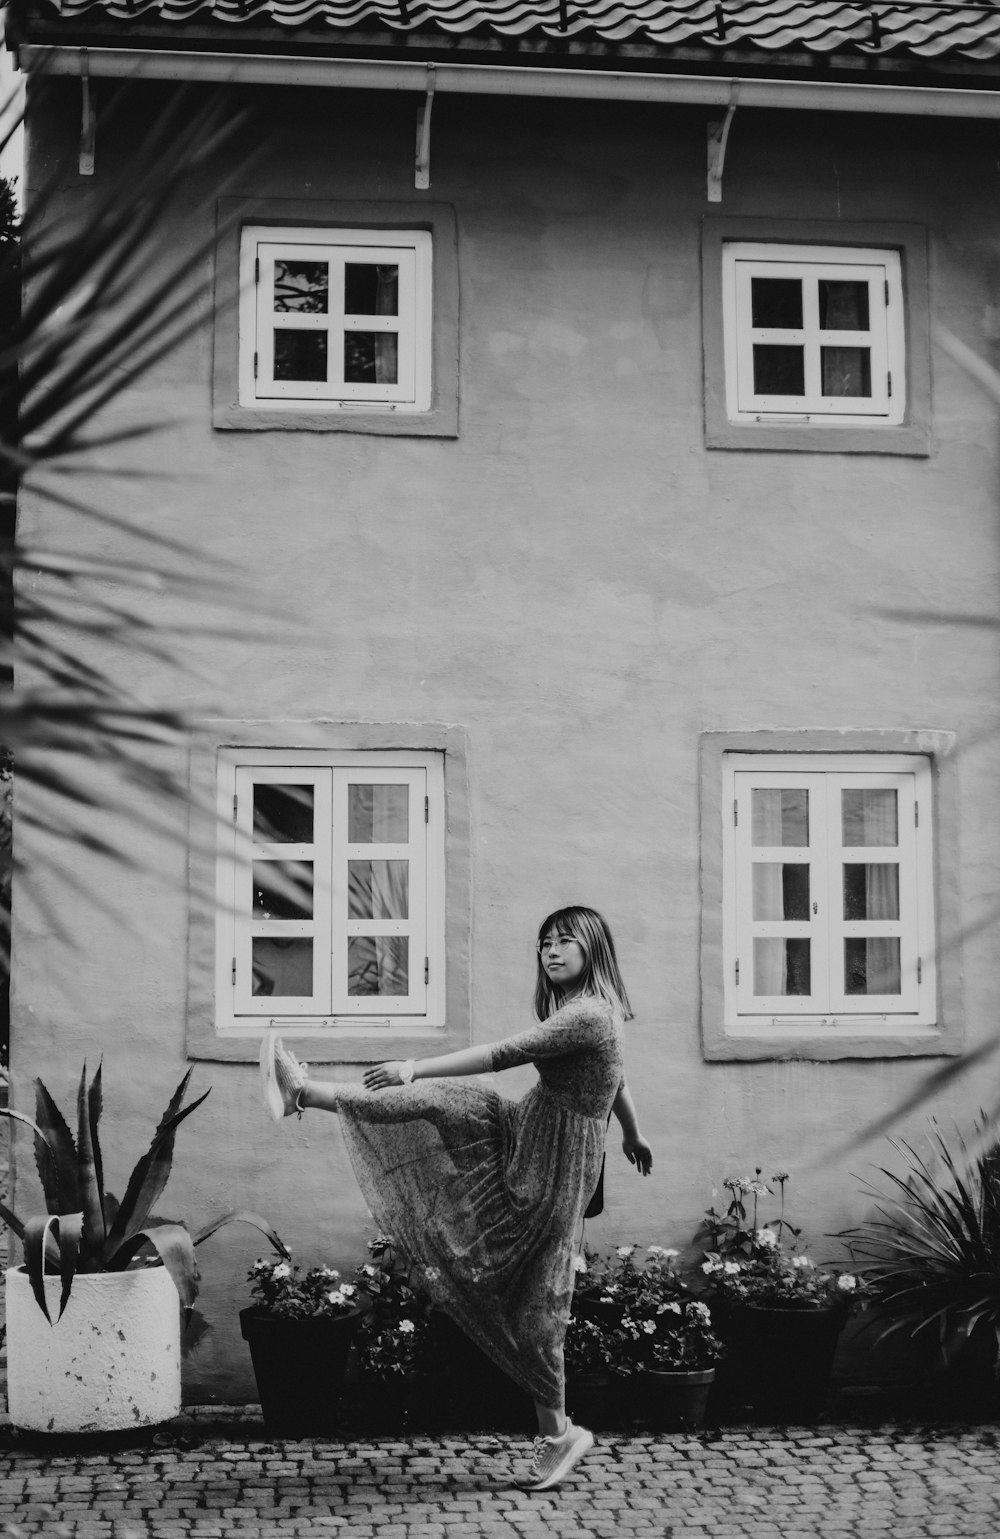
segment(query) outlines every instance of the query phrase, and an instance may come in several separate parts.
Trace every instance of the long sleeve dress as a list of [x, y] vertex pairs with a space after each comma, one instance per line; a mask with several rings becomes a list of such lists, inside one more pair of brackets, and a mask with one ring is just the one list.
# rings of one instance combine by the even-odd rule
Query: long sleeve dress
[[608, 1116], [624, 1075], [622, 1019], [601, 999], [572, 1000], [545, 1022], [488, 1048], [490, 1070], [533, 1062], [540, 1081], [518, 1102], [473, 1079], [436, 1079], [374, 1092], [355, 1086], [338, 1087], [337, 1108], [356, 1177], [376, 1222], [404, 1249], [431, 1297], [507, 1374], [543, 1406], [559, 1406], [564, 1390], [563, 1343], [573, 1295], [573, 1242], [600, 1175]]

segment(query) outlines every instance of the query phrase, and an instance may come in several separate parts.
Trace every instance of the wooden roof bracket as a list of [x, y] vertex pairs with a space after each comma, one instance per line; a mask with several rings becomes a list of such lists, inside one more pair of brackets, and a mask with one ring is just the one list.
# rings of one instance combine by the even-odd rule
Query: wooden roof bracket
[[96, 121], [93, 93], [89, 71], [89, 61], [87, 51], [81, 49], [80, 72], [82, 95], [82, 108], [81, 131], [79, 154], [79, 175], [84, 176], [93, 176], [95, 171]]
[[430, 187], [430, 164], [431, 120], [436, 84], [436, 66], [432, 63], [426, 64], [425, 93], [423, 101], [418, 105], [417, 114], [415, 178], [415, 189], [426, 190]]
[[722, 181], [729, 135], [739, 96], [740, 81], [734, 79], [730, 86], [729, 102], [724, 120], [710, 120], [707, 125], [707, 201], [717, 203], [722, 201]]

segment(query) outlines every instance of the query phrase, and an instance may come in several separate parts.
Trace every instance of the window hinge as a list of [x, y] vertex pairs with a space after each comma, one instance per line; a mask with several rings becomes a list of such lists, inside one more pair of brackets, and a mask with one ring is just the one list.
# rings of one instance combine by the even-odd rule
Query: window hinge
[[889, 282], [886, 278], [884, 282], [884, 293], [886, 306], [888, 306], [890, 301], [890, 289]]
[[429, 796], [425, 796], [424, 801], [425, 823], [429, 823]]
[[425, 985], [429, 983], [429, 959], [425, 957], [424, 974], [424, 979]]
[[740, 979], [740, 964], [739, 959], [736, 959], [735, 964], [735, 981], [738, 986]]
[[253, 371], [254, 379], [257, 379], [258, 375], [258, 354], [255, 350], [253, 357]]
[[734, 826], [738, 826], [738, 801], [734, 799], [733, 806], [733, 816]]
[[890, 399], [892, 396], [892, 376], [891, 372], [887, 372], [887, 392]]
[[255, 260], [255, 283], [259, 284], [260, 280], [260, 262], [258, 256]]
[[917, 983], [920, 984], [922, 980], [922, 959], [918, 957], [917, 962]]
[[919, 827], [919, 803], [915, 803], [914, 805], [915, 827]]
[[236, 983], [236, 960], [234, 956], [232, 960], [231, 973], [232, 983], [234, 987]]
[[238, 810], [238, 795], [234, 793], [233, 800], [233, 818], [234, 824], [237, 820]]

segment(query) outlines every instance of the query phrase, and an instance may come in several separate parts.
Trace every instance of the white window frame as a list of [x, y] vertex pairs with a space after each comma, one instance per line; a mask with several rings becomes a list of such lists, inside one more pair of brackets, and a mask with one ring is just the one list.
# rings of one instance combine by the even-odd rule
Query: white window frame
[[[785, 1028], [840, 1027], [853, 1034], [934, 1025], [937, 1010], [931, 761], [924, 755], [729, 753], [723, 755], [723, 924], [724, 1016], [726, 1028]], [[850, 845], [849, 856], [864, 861], [899, 859], [900, 912], [898, 921], [846, 921], [842, 916], [841, 888], [840, 791], [845, 788], [890, 787], [898, 790], [898, 845], [888, 852]], [[810, 788], [810, 842], [807, 849], [756, 850], [751, 845], [750, 795], [755, 786]], [[810, 859], [810, 914], [807, 920], [760, 921], [752, 918], [752, 865], [753, 854], [783, 860]], [[812, 1005], [801, 996], [754, 996], [753, 939], [769, 936], [809, 936], [812, 941]], [[847, 995], [843, 990], [841, 964], [845, 936], [898, 934], [901, 954], [901, 994], [897, 996]]]
[[[442, 1027], [445, 1013], [445, 841], [444, 754], [430, 751], [289, 750], [244, 747], [220, 749], [217, 762], [216, 971], [216, 1029], [221, 1036], [246, 1036], [275, 1027], [297, 1036], [322, 1036], [347, 1027], [353, 1035], [367, 1028]], [[345, 983], [348, 937], [375, 933], [408, 935], [410, 994], [350, 997]], [[347, 786], [352, 782], [405, 784], [409, 791], [409, 837], [406, 845], [352, 845], [347, 842]], [[278, 934], [313, 939], [313, 993], [308, 1004], [301, 997], [254, 996], [250, 980], [253, 937]], [[253, 843], [252, 831], [252, 787], [255, 782], [310, 785], [314, 793], [314, 838], [310, 845]], [[347, 900], [347, 861], [367, 858], [409, 860], [409, 911], [406, 920], [349, 919]], [[310, 861], [314, 869], [312, 916], [301, 920], [262, 920], [251, 915], [252, 860]]]
[[[427, 413], [432, 405], [432, 235], [428, 230], [331, 229], [247, 225], [240, 234], [239, 405], [268, 410]], [[327, 382], [274, 380], [273, 373], [275, 314], [273, 307], [274, 262], [282, 257], [330, 263], [330, 310], [325, 314], [281, 312], [282, 328], [326, 331], [331, 375]], [[398, 362], [396, 383], [347, 382], [332, 373], [335, 363], [343, 357], [343, 335], [350, 331], [395, 331], [398, 336]], [[398, 314], [394, 317], [344, 315], [342, 303], [344, 264], [348, 262], [389, 263], [399, 268]]]
[[[901, 257], [892, 249], [727, 241], [722, 248], [722, 292], [727, 414], [731, 423], [801, 424], [812, 427], [854, 427], [875, 429], [903, 424], [906, 411], [906, 350]], [[819, 351], [823, 345], [868, 346], [871, 351], [871, 397], [852, 398], [848, 409], [843, 398], [822, 395]], [[751, 284], [754, 277], [802, 278], [803, 284], [803, 327], [794, 331], [752, 327]], [[801, 345], [805, 352], [805, 394], [784, 396], [754, 393], [753, 350], [755, 342]], [[818, 281], [825, 278], [868, 282], [870, 328], [864, 332], [822, 330], [819, 324]]]

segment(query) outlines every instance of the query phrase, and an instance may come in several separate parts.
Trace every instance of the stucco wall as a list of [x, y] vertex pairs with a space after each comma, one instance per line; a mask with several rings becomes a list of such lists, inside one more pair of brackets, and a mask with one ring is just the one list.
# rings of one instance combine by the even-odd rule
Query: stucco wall
[[[781, 728], [945, 729], [956, 734], [957, 848], [948, 866], [965, 934], [950, 935], [968, 1044], [995, 1032], [996, 925], [986, 924], [998, 886], [996, 631], [962, 621], [997, 613], [997, 410], [943, 353], [934, 354], [933, 452], [929, 458], [708, 451], [703, 445], [699, 241], [705, 194], [705, 114], [697, 110], [443, 99], [435, 106], [431, 197], [456, 209], [461, 296], [460, 433], [456, 441], [212, 430], [210, 332], [206, 327], [144, 383], [118, 417], [169, 420], [166, 437], [121, 448], [122, 461], [174, 470], [165, 480], [100, 485], [105, 502], [205, 559], [263, 578], [268, 601], [300, 627], [264, 642], [182, 640], [194, 672], [119, 657], [122, 681], [148, 698], [181, 701], [203, 715], [456, 723], [468, 732], [473, 896], [471, 1038], [488, 1041], [528, 1023], [536, 922], [564, 901], [591, 902], [610, 917], [637, 1015], [629, 1033], [630, 1077], [657, 1165], [641, 1182], [611, 1145], [605, 1214], [589, 1239], [686, 1244], [722, 1177], [754, 1167], [790, 1169], [792, 1210], [823, 1255], [823, 1235], [863, 1216], [854, 1175], [880, 1147], [830, 1162], [829, 1151], [921, 1081], [928, 1061], [704, 1063], [699, 1032], [699, 736], [706, 731]], [[186, 915], [184, 849], [133, 827], [129, 837], [145, 869], [113, 871], [78, 848], [58, 855], [65, 878], [41, 872], [50, 918], [24, 906], [18, 918], [13, 1062], [20, 1101], [37, 1071], [65, 1098], [83, 1059], [105, 1054], [108, 1166], [119, 1186], [185, 1065]], [[728, 149], [723, 212], [780, 218], [918, 222], [929, 232], [931, 316], [988, 354], [996, 300], [998, 160], [987, 129], [945, 123], [737, 111]], [[350, 1266], [360, 1257], [366, 1219], [333, 1118], [268, 1124], [251, 1066], [199, 1064], [194, 1083], [213, 1095], [182, 1131], [164, 1212], [199, 1224], [223, 1208], [249, 1206], [271, 1217], [300, 1257]], [[413, 102], [304, 92], [253, 96], [259, 115], [239, 138], [258, 153], [225, 192], [266, 197], [413, 200]], [[189, 1400], [253, 1394], [234, 1312], [258, 1241], [230, 1230], [203, 1249], [203, 1305], [214, 1332], [186, 1369]], [[63, 157], [67, 209], [92, 192], [75, 174], [79, 91], [53, 84], [33, 132], [29, 190]], [[213, 192], [206, 172], [170, 234], [175, 255], [212, 233], [196, 196]], [[988, 1094], [980, 1078], [938, 1099], [938, 1116], [965, 1118]], [[119, 143], [98, 132], [96, 191], [120, 159]], [[18, 1206], [35, 1190], [22, 1143]], [[112, 550], [111, 536], [90, 528], [91, 548]], [[155, 113], [162, 94], [144, 85], [144, 109]]]

